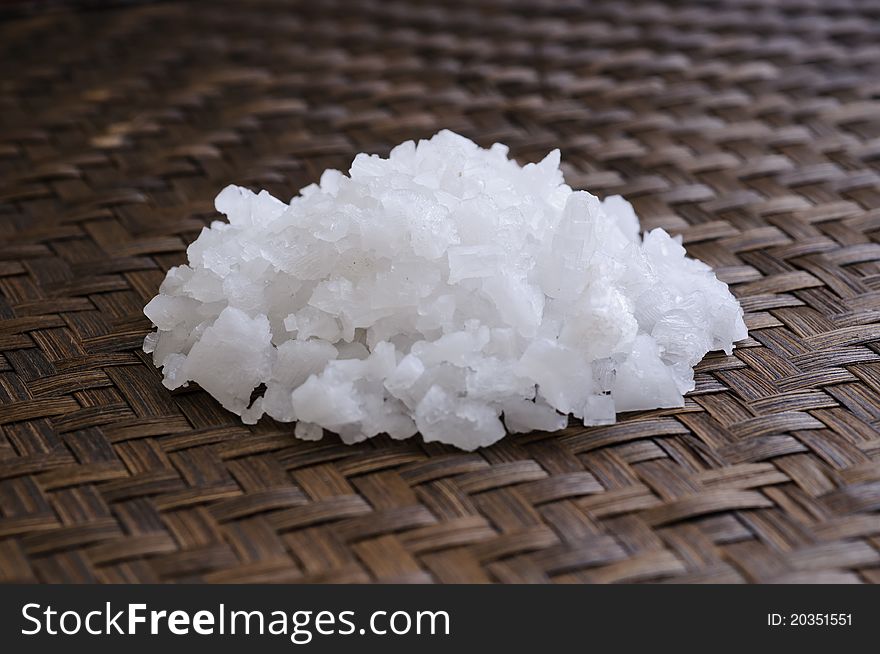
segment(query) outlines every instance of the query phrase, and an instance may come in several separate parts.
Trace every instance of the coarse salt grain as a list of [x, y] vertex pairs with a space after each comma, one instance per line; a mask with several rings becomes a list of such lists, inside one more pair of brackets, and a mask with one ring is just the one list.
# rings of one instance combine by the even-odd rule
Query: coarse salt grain
[[[733, 343], [748, 336], [739, 304], [706, 264], [686, 257], [680, 242], [658, 228], [641, 236], [633, 207], [618, 195], [601, 200], [564, 184], [556, 149], [539, 163], [519, 166], [501, 143], [485, 149], [445, 129], [429, 140], [399, 144], [387, 159], [361, 153], [354, 159], [348, 176], [332, 169], [286, 204], [269, 195], [230, 185], [216, 197], [216, 207], [230, 222], [213, 221], [187, 249], [189, 264], [170, 269], [157, 295], [143, 310], [157, 328], [143, 343], [172, 389], [194, 381], [248, 424], [265, 414], [284, 422], [297, 421], [295, 435], [317, 441], [327, 428], [351, 444], [384, 432], [399, 440], [420, 432], [426, 441], [442, 441], [469, 450], [492, 444], [509, 432], [560, 430], [572, 414], [586, 425], [614, 423], [616, 412], [683, 406], [683, 394], [694, 389], [693, 368], [709, 350], [732, 351]], [[257, 387], [265, 391], [252, 402]]]

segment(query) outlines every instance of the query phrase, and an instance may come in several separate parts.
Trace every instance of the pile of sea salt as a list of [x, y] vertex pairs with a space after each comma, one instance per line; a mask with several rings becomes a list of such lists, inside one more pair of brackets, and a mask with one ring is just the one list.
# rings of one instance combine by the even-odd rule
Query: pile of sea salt
[[739, 304], [706, 264], [687, 258], [680, 242], [659, 228], [641, 236], [633, 207], [618, 195], [601, 200], [565, 185], [555, 150], [539, 163], [519, 166], [500, 143], [486, 150], [453, 132], [442, 131], [429, 140], [401, 143], [386, 159], [362, 153], [353, 160], [348, 176], [331, 169], [287, 204], [269, 195], [230, 185], [216, 197], [216, 207], [230, 222], [214, 221], [187, 249], [189, 264], [170, 269], [158, 295], [144, 309], [159, 331], [148, 335], [143, 347], [164, 370], [164, 383], [170, 390], [194, 381], [248, 424], [266, 414], [280, 421], [297, 421], [295, 435], [313, 441], [329, 429], [349, 444], [383, 433], [400, 440], [420, 432], [426, 441], [442, 441], [469, 450], [491, 444], [510, 432], [559, 430], [567, 425], [569, 413], [589, 425], [613, 423], [618, 412], [683, 406], [683, 395], [694, 388], [693, 368], [710, 349], [731, 352], [734, 342], [747, 336]]

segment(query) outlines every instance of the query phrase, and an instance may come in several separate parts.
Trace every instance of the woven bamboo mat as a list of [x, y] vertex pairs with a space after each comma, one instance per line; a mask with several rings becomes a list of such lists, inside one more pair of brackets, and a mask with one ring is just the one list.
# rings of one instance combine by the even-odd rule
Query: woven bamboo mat
[[[58, 12], [6, 20], [0, 32], [0, 580], [59, 582], [251, 581], [564, 582], [674, 581], [679, 582], [880, 582], [880, 3], [728, 0], [710, 2], [501, 0], [434, 4], [364, 0], [348, 2], [149, 4], [96, 12]], [[682, 410], [631, 414], [615, 426], [512, 437], [477, 453], [382, 437], [350, 448], [331, 436], [316, 444], [296, 441], [289, 426], [266, 421], [248, 428], [199, 390], [170, 394], [139, 347], [149, 326], [141, 311], [169, 267], [185, 261], [185, 247], [212, 218], [213, 195], [230, 181], [289, 197], [328, 167], [345, 168], [357, 151], [386, 152], [395, 143], [445, 127], [460, 131], [485, 145], [502, 140], [524, 161], [561, 146], [570, 184], [602, 194], [621, 193], [635, 203], [644, 224], [682, 234], [690, 253], [714, 265], [744, 304], [752, 336], [730, 357], [711, 355], [699, 366], [697, 388]]]

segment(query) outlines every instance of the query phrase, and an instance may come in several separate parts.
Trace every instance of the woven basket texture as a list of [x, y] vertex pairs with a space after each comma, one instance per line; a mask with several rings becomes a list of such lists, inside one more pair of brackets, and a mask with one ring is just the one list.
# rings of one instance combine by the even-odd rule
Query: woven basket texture
[[[60, 10], [7, 18], [0, 29], [0, 582], [879, 582], [880, 569], [880, 2], [724, 0], [692, 2], [503, 0], [443, 2], [309, 0], [298, 2], [136, 4], [99, 11]], [[644, 225], [681, 234], [690, 253], [713, 265], [743, 303], [751, 336], [730, 356], [711, 354], [697, 368], [697, 386], [682, 409], [628, 414], [612, 426], [513, 436], [478, 452], [382, 437], [349, 447], [330, 434], [317, 444], [297, 441], [290, 426], [267, 420], [248, 428], [197, 387], [170, 394], [140, 346], [150, 326], [141, 310], [202, 227], [217, 218], [212, 199], [230, 181], [289, 198], [329, 167], [345, 169], [358, 151], [384, 153], [404, 139], [424, 137], [448, 127], [485, 144], [506, 142], [521, 162], [561, 147], [568, 183], [603, 195], [619, 193], [634, 202]]]

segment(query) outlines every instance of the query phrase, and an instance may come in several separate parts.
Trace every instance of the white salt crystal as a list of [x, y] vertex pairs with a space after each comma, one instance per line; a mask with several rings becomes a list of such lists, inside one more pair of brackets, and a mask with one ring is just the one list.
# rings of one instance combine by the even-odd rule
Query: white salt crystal
[[[617, 195], [601, 200], [564, 184], [557, 150], [538, 163], [519, 167], [500, 143], [487, 150], [452, 132], [442, 131], [429, 140], [398, 145], [387, 158], [358, 154], [347, 176], [330, 169], [288, 203], [232, 185], [217, 195], [216, 206], [229, 222], [214, 221], [188, 249], [189, 264], [172, 269], [145, 313], [159, 329], [144, 340], [169, 389], [194, 381], [249, 424], [266, 414], [280, 421], [295, 422], [297, 438], [319, 440], [326, 428], [351, 443], [382, 433], [401, 439], [415, 434], [470, 450], [493, 443], [509, 432], [564, 429], [570, 413], [587, 425], [612, 423], [617, 412], [683, 405], [683, 394], [693, 389], [693, 366], [711, 349], [732, 350], [734, 342], [747, 336], [740, 305], [706, 265], [686, 257], [682, 245], [659, 228], [641, 236], [633, 206]], [[251, 403], [254, 389], [265, 385], [263, 395]]]
[[[270, 340], [271, 336], [267, 317], [262, 314], [253, 317], [232, 306], [227, 306], [191, 347], [183, 360], [181, 354], [171, 354], [167, 360], [175, 361], [175, 373], [172, 388], [183, 385], [189, 380], [194, 381], [211, 394], [228, 410], [239, 413], [249, 406], [252, 392], [256, 386], [269, 379], [277, 353]], [[165, 381], [170, 381], [167, 369]]]

